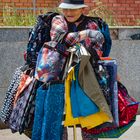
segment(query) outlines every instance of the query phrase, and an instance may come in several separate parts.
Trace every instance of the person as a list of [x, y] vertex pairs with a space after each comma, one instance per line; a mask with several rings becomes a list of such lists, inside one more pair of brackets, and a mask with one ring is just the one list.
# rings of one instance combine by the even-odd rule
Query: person
[[[84, 10], [88, 6], [84, 4], [84, 0], [64, 0], [59, 6], [62, 10], [62, 14], [60, 14], [52, 18], [50, 33], [51, 41], [47, 42], [44, 42], [47, 44], [61, 41], [66, 48], [72, 47], [74, 45], [78, 43], [82, 43], [87, 49], [92, 48], [92, 50], [96, 50], [97, 54], [100, 55], [102, 54], [102, 45], [104, 41], [104, 37], [102, 33], [99, 30], [99, 28], [97, 24], [90, 18], [84, 14]], [[57, 117], [57, 115], [54, 116], [55, 112], [60, 111], [61, 109], [61, 113], [62, 113], [62, 109], [59, 105], [54, 108], [49, 107], [52, 105], [56, 105], [58, 103], [52, 102], [57, 100], [55, 95], [53, 94], [55, 93], [51, 94], [49, 93], [52, 92], [48, 87], [49, 91], [48, 97], [49, 96], [51, 96], [51, 100], [53, 97], [53, 101], [49, 102], [47, 98], [46, 93], [47, 89], [42, 89], [45, 87], [40, 87], [37, 91], [35, 114], [32, 132], [32, 138], [33, 140], [38, 139], [46, 139], [46, 138], [50, 140], [53, 138], [54, 139], [60, 139], [60, 123], [61, 123]], [[61, 89], [59, 92], [63, 91], [65, 87], [60, 84], [53, 84], [49, 86], [52, 87], [54, 93], [58, 87], [54, 89], [53, 85], [54, 86], [59, 86], [61, 85]], [[66, 140], [65, 136], [67, 137], [67, 132], [65, 128], [64, 127], [63, 134], [63, 140], [64, 138]], [[82, 132], [82, 134], [83, 140], [87, 140], [86, 136], [84, 136]], [[58, 97], [63, 95], [62, 93], [60, 94], [57, 93]], [[43, 120], [41, 115], [44, 111], [44, 113]], [[45, 117], [49, 115], [45, 113], [49, 113], [51, 117]], [[61, 101], [61, 106], [63, 106], [63, 101]], [[61, 119], [60, 112], [58, 114]], [[48, 105], [44, 108], [45, 104], [47, 104]], [[58, 121], [53, 121], [56, 119]], [[50, 122], [51, 123], [46, 123], [46, 122]], [[49, 129], [52, 128], [53, 126], [53, 129]], [[45, 99], [45, 101], [42, 100]], [[61, 99], [63, 98], [62, 96]]]
[[[102, 45], [104, 41], [104, 37], [102, 33], [99, 30], [99, 28], [97, 24], [90, 18], [84, 14], [85, 8], [88, 7], [85, 3], [84, 5], [84, 0], [62, 0], [64, 1], [60, 3], [59, 8], [63, 9], [62, 10], [62, 14], [55, 16], [52, 20], [52, 24], [50, 32], [51, 40], [52, 41], [56, 41], [56, 42], [62, 38], [63, 40], [63, 45], [64, 43], [67, 47], [68, 48], [76, 44], [77, 43], [82, 43], [87, 49], [89, 48], [93, 50], [96, 50], [97, 53], [100, 57], [102, 54]], [[88, 140], [90, 139], [86, 138], [82, 133], [83, 140]], [[97, 138], [92, 138], [92, 140], [97, 140]]]
[[64, 0], [59, 6], [62, 10], [62, 15], [55, 16], [52, 21], [52, 26], [50, 32], [51, 40], [57, 42], [61, 36], [65, 36], [61, 39], [63, 39], [63, 42], [68, 48], [79, 42], [84, 44], [84, 46], [89, 48], [91, 47], [96, 50], [99, 55], [103, 54], [102, 53], [102, 50], [101, 50], [104, 39], [103, 35], [99, 30], [99, 28], [97, 24], [92, 20], [88, 16], [84, 15], [84, 11], [87, 6], [87, 5], [84, 4], [84, 0], [74, 0], [76, 1], [70, 0]]

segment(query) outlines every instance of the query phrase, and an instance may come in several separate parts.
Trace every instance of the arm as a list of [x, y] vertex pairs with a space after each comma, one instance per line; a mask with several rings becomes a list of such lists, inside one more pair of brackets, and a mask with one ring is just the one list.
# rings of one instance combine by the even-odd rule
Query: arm
[[65, 35], [64, 42], [65, 43], [69, 46], [71, 46], [78, 42], [79, 42], [85, 39], [87, 34], [86, 33], [85, 29], [84, 31], [76, 32], [68, 32], [68, 29], [67, 24], [63, 16], [57, 16], [53, 18], [52, 23], [52, 27], [50, 33], [52, 42], [53, 41], [58, 41], [61, 35]]
[[91, 40], [95, 42], [96, 40], [99, 41], [102, 39], [103, 41], [102, 37], [103, 37], [101, 33], [98, 31], [94, 29], [94, 30], [87, 29], [82, 31], [76, 32], [68, 32], [68, 29], [67, 24], [63, 16], [57, 16], [53, 18], [52, 22], [52, 26], [50, 34], [51, 36], [51, 40], [54, 41], [58, 41], [60, 37], [65, 35], [64, 41], [63, 41], [67, 46], [71, 46], [81, 41], [86, 39], [87, 37], [91, 38]]

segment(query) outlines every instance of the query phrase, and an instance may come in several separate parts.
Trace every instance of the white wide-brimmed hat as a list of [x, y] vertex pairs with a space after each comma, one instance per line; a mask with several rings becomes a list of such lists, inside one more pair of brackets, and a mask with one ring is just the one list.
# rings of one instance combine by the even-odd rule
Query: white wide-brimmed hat
[[63, 0], [63, 1], [59, 6], [59, 8], [66, 9], [77, 9], [81, 8], [88, 7], [88, 6], [84, 4], [84, 0]]

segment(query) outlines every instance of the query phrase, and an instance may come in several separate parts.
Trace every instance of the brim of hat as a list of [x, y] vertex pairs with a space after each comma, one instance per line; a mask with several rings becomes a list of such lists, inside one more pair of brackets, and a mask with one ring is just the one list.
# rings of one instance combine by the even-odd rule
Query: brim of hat
[[59, 8], [66, 9], [78, 9], [88, 7], [87, 5], [83, 4], [71, 4], [65, 3], [61, 3], [59, 6]]

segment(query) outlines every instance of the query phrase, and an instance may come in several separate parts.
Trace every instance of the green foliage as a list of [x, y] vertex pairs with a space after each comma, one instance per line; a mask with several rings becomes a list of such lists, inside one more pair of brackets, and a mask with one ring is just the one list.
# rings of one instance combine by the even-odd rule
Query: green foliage
[[138, 26], [140, 26], [140, 19], [137, 19], [136, 21]]
[[112, 10], [108, 9], [109, 8], [105, 5], [99, 0], [94, 0], [96, 7], [92, 10], [89, 11], [89, 15], [95, 17], [100, 17], [106, 21], [110, 26], [118, 26], [119, 24], [116, 17], [115, 18], [115, 14]]
[[25, 13], [19, 14], [17, 10], [14, 8], [6, 5], [3, 9], [3, 25], [6, 26], [31, 26], [35, 24], [36, 17], [34, 16], [32, 12], [30, 13]]
[[37, 16], [36, 18], [36, 14], [37, 15], [46, 13], [48, 11], [52, 11], [60, 13], [60, 9], [57, 8], [51, 9], [48, 8], [46, 11], [46, 8], [42, 8], [37, 11], [35, 12], [37, 13], [33, 13], [32, 9], [30, 12], [28, 9], [28, 14], [26, 9], [26, 13], [17, 13], [21, 10], [16, 10], [18, 9], [14, 8], [14, 5], [5, 5], [3, 8], [3, 21], [2, 25], [5, 26], [33, 26], [35, 24]]

